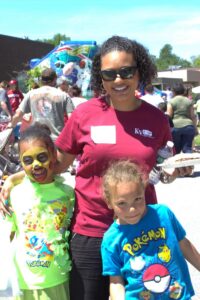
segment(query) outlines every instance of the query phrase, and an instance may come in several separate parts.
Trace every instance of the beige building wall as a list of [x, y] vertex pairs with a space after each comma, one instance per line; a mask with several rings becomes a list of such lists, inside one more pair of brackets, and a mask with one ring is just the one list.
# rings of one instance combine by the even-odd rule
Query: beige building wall
[[183, 80], [183, 82], [190, 83], [194, 86], [196, 86], [200, 85], [200, 69], [178, 69], [180, 70], [176, 70], [164, 71], [158, 72], [158, 78], [179, 78]]

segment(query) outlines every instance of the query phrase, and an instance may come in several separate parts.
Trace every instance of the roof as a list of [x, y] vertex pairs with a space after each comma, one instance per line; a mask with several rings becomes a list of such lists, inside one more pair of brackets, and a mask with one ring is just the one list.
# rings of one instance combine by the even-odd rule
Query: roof
[[16, 77], [17, 73], [21, 71], [28, 70], [29, 68], [29, 61], [34, 58], [41, 58], [54, 48], [53, 45], [37, 41], [9, 36], [0, 34], [0, 62], [1, 68], [0, 77], [0, 81], [5, 80], [9, 80]]

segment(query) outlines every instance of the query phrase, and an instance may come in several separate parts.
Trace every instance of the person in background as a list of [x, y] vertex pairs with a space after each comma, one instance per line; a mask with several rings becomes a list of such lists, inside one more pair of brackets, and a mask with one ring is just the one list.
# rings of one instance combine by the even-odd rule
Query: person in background
[[[81, 96], [81, 88], [80, 88], [75, 84], [71, 86], [70, 85], [68, 91], [74, 106], [76, 108], [78, 105], [87, 101], [88, 100], [82, 97]], [[80, 162], [80, 155], [78, 155], [75, 160], [74, 160], [72, 165], [68, 169], [71, 174], [71, 175], [75, 175], [79, 166]]]
[[154, 88], [152, 84], [149, 84], [145, 86], [144, 91], [145, 91], [145, 95], [142, 96], [141, 99], [156, 107], [158, 107], [159, 103], [165, 102], [164, 101], [163, 99], [159, 94], [155, 93]]
[[196, 111], [197, 119], [197, 126], [199, 126], [200, 122], [200, 97], [199, 100], [198, 98], [196, 102], [193, 106], [194, 110]]
[[67, 80], [64, 76], [60, 76], [62, 77], [57, 78], [56, 85], [58, 89], [66, 93], [68, 98], [67, 99], [67, 113], [65, 115], [65, 123], [66, 123], [68, 119], [71, 115], [71, 114], [73, 111], [75, 107], [72, 101], [71, 97], [69, 93], [69, 84]]
[[10, 118], [11, 119], [12, 112], [8, 96], [7, 95], [8, 83], [6, 81], [2, 81], [0, 84], [0, 115], [2, 116], [6, 116]]
[[[12, 117], [13, 116], [18, 108], [24, 97], [24, 96], [20, 90], [19, 91], [18, 81], [14, 79], [13, 79], [9, 81], [9, 87], [7, 93], [8, 99], [9, 97], [9, 101], [11, 108]], [[15, 140], [17, 140], [19, 139], [20, 131], [20, 124], [16, 124], [19, 122], [17, 122], [14, 127], [13, 133], [15, 138]]]
[[[64, 179], [58, 176], [54, 176], [54, 168], [56, 161], [56, 152], [54, 144], [50, 137], [50, 130], [43, 125], [36, 124], [27, 128], [21, 135], [19, 143], [19, 150], [21, 163], [26, 175], [23, 181], [12, 189], [9, 201], [14, 211], [8, 221], [12, 223], [11, 236], [13, 239], [16, 234], [15, 251], [15, 256], [14, 260], [20, 288], [22, 295], [16, 297], [16, 300], [45, 300], [49, 299], [54, 300], [69, 300], [69, 289], [68, 285], [71, 266], [68, 250], [69, 225], [72, 217], [74, 202], [74, 192], [72, 188], [64, 183]], [[22, 200], [24, 205], [20, 206]]]
[[184, 87], [185, 89], [184, 96], [186, 97], [191, 101], [193, 101], [192, 92], [192, 88], [190, 86], [186, 86]]
[[192, 102], [188, 98], [184, 96], [185, 92], [184, 84], [178, 83], [173, 86], [173, 91], [174, 97], [168, 102], [167, 109], [167, 114], [171, 117], [174, 124], [172, 131], [173, 140], [177, 154], [181, 152], [186, 153], [192, 153], [192, 146], [193, 140], [195, 136], [198, 132], [196, 124], [196, 118]]
[[18, 81], [14, 79], [13, 79], [9, 81], [9, 87], [7, 93], [9, 100], [10, 106], [11, 104], [12, 114], [14, 114], [19, 106], [19, 105], [22, 101], [24, 97], [22, 93], [19, 89], [18, 85]]
[[[75, 185], [75, 193], [76, 197], [75, 206], [71, 229], [72, 235], [70, 243], [70, 251], [72, 259], [72, 270], [70, 276], [70, 300], [108, 300], [109, 294], [109, 278], [102, 276], [101, 244], [104, 233], [113, 222], [114, 212], [108, 208], [102, 196], [101, 189], [101, 183], [103, 174], [112, 160], [129, 159], [138, 163], [144, 168], [147, 174], [151, 171], [155, 164], [158, 150], [166, 145], [167, 141], [172, 139], [168, 121], [161, 111], [148, 103], [135, 97], [135, 91], [150, 83], [156, 75], [156, 67], [144, 46], [134, 40], [119, 36], [112, 36], [103, 43], [93, 60], [91, 75], [92, 86], [96, 97], [78, 106], [73, 112], [56, 141], [57, 153], [57, 165], [54, 171], [61, 173], [72, 164], [77, 155], [80, 155], [80, 164], [77, 170]], [[5, 201], [14, 184], [19, 183], [25, 174], [21, 172], [7, 178], [2, 189], [0, 207], [1, 213], [10, 213]], [[156, 204], [157, 200], [154, 186], [149, 184], [145, 190], [145, 197], [146, 203]], [[170, 175], [165, 173], [165, 180], [169, 183], [179, 175], [184, 175], [192, 172], [191, 167], [177, 169]]]
[[69, 90], [69, 84], [66, 77], [62, 76], [60, 77], [58, 77], [56, 81], [56, 84], [57, 88], [69, 94], [68, 92]]
[[166, 205], [146, 205], [145, 198], [146, 176], [137, 165], [129, 161], [120, 161], [111, 165], [106, 172], [103, 178], [103, 192], [105, 200], [109, 208], [114, 210], [115, 216], [115, 220], [108, 230], [104, 235], [101, 249], [103, 264], [103, 274], [110, 277], [110, 292], [111, 300], [147, 299], [144, 295], [148, 296], [148, 299], [190, 299], [194, 294], [194, 292], [186, 260], [194, 266], [200, 272], [200, 254], [192, 243], [188, 240], [184, 229], [172, 211]]
[[173, 96], [173, 93], [170, 86], [167, 86], [166, 89], [167, 90], [164, 90], [165, 95], [166, 93], [166, 100], [167, 102], [170, 101]]
[[73, 103], [75, 107], [75, 109], [78, 105], [87, 101], [87, 99], [82, 97], [81, 94], [82, 93], [81, 88], [80, 89], [77, 85], [73, 85], [69, 87], [69, 94], [71, 97]]
[[11, 122], [7, 127], [14, 127], [17, 122], [21, 121], [23, 115], [27, 113], [31, 113], [31, 122], [33, 123], [37, 121], [41, 123], [46, 124], [50, 128], [53, 141], [57, 138], [64, 126], [64, 114], [68, 112], [67, 110], [68, 100], [69, 96], [64, 92], [60, 90], [55, 87], [56, 83], [57, 76], [54, 70], [50, 68], [47, 68], [42, 71], [41, 78], [41, 82], [42, 86], [36, 89], [33, 89], [28, 92], [13, 117]]
[[162, 102], [158, 104], [158, 108], [164, 113], [169, 122], [170, 129], [171, 128], [175, 127], [174, 126], [172, 119], [167, 113], [167, 103], [166, 102]]

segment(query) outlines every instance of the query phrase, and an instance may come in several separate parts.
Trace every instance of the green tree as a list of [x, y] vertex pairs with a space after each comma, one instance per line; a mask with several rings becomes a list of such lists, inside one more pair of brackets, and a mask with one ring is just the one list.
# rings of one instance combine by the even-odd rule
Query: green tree
[[200, 55], [196, 56], [192, 56], [191, 58], [192, 62], [192, 66], [195, 67], [199, 68], [200, 66]]
[[181, 67], [185, 68], [186, 67], [190, 67], [191, 65], [191, 63], [190, 62], [186, 60], [181, 58], [172, 52], [173, 49], [171, 45], [166, 43], [160, 51], [159, 57], [160, 58], [156, 59], [156, 63], [158, 70], [158, 71], [167, 70], [171, 68]]
[[49, 39], [37, 39], [37, 41], [48, 43], [53, 44], [51, 45], [57, 46], [59, 45], [61, 41], [67, 41], [71, 40], [71, 38], [66, 36], [67, 35], [63, 34], [58, 33], [54, 35], [53, 38]]
[[40, 83], [41, 72], [42, 72], [41, 68], [37, 67], [36, 67], [32, 69], [31, 69], [25, 73], [27, 73], [26, 83], [25, 81], [25, 83], [28, 90], [32, 89], [35, 84], [36, 83]]

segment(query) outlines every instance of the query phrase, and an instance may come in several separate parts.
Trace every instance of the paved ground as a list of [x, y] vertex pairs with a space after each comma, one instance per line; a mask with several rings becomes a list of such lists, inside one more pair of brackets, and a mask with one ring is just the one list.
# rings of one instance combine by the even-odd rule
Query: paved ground
[[[163, 203], [169, 206], [174, 212], [180, 221], [187, 232], [187, 236], [200, 252], [200, 199], [199, 195], [200, 191], [200, 167], [195, 167], [194, 177], [177, 178], [173, 183], [165, 185], [161, 183], [156, 184], [156, 189], [158, 197], [158, 202]], [[200, 273], [190, 265], [189, 266], [190, 272], [194, 288], [196, 295], [191, 299], [194, 300], [200, 299]]]
[[[160, 183], [156, 184], [156, 189], [159, 203], [163, 203], [169, 206], [174, 212], [183, 225], [187, 232], [188, 237], [200, 251], [200, 222], [199, 218], [200, 214], [199, 192], [200, 182], [200, 167], [195, 169], [194, 177], [187, 177], [175, 179], [177, 180], [172, 183], [167, 185]], [[196, 271], [192, 266], [189, 266], [190, 271], [194, 288], [196, 295], [191, 300], [200, 300], [200, 272]], [[74, 184], [74, 176], [69, 176], [69, 173], [66, 173], [66, 181], [73, 186]], [[0, 265], [0, 276], [6, 274], [7, 269], [2, 269]], [[0, 297], [1, 300], [7, 300], [11, 298]], [[2, 236], [0, 233], [0, 245], [2, 245]], [[0, 230], [4, 229], [3, 228], [1, 222], [0, 223]], [[1, 258], [1, 251], [0, 256]]]

